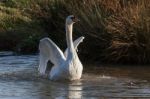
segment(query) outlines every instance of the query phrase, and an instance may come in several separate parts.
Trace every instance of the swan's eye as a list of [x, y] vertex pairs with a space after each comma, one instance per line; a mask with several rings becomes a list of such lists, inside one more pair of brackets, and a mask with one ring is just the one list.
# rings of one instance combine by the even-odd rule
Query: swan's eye
[[72, 20], [76, 19], [75, 18], [75, 16], [71, 17]]

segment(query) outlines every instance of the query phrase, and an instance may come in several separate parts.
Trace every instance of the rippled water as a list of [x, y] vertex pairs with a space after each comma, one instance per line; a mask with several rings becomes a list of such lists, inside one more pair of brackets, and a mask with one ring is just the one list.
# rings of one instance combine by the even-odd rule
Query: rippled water
[[150, 99], [150, 67], [138, 67], [140, 66], [134, 67], [122, 67], [116, 66], [117, 67], [106, 66], [108, 67], [102, 66], [84, 66], [84, 73], [82, 79], [77, 81], [69, 82], [53, 82], [47, 79], [48, 78], [43, 78], [39, 76], [37, 71], [38, 63], [38, 56], [36, 55], [22, 55], [16, 56], [11, 53], [5, 52], [0, 52], [0, 99], [82, 99], [109, 99], [113, 98], [114, 99], [126, 99], [130, 98], [131, 99], [133, 98], [138, 99], [145, 98]]

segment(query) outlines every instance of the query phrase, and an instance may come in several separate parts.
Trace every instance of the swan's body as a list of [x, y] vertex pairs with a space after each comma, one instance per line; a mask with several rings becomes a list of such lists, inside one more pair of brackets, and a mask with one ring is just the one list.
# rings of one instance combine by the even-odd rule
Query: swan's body
[[78, 57], [77, 52], [76, 50], [78, 45], [83, 41], [84, 37], [81, 37], [76, 40], [73, 43], [72, 36], [72, 32], [73, 24], [75, 23], [76, 19], [73, 15], [69, 16], [68, 16], [66, 20], [66, 33], [67, 45], [68, 47], [64, 53], [60, 50], [58, 46], [50, 39], [48, 38], [44, 38], [41, 40], [40, 41], [39, 47], [40, 53], [40, 59], [39, 70], [40, 74], [44, 75], [46, 70], [47, 64], [48, 61], [50, 60], [54, 65], [51, 70], [49, 74], [49, 78], [52, 80], [65, 80], [63, 79], [73, 80], [80, 79], [82, 74], [83, 67]]

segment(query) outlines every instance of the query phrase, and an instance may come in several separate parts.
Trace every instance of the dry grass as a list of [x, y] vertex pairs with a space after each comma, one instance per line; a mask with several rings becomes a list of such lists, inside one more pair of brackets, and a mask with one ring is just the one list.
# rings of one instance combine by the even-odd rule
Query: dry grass
[[[149, 38], [150, 34], [150, 13], [149, 15], [150, 9], [150, 1], [146, 0], [139, 1], [137, 0], [136, 4], [130, 4], [129, 2], [128, 6], [122, 7], [124, 8], [120, 8], [120, 11], [116, 14], [107, 19], [107, 31], [112, 34], [112, 38], [110, 47], [107, 48], [107, 52], [106, 52], [110, 58], [106, 57], [111, 61], [120, 62], [124, 62], [143, 63], [147, 63], [150, 61], [149, 59], [150, 55], [150, 51], [149, 46], [150, 48], [150, 42]], [[113, 59], [110, 59], [111, 58]]]
[[[64, 33], [64, 23], [65, 17], [69, 15], [69, 14], [73, 14], [79, 17], [81, 21], [78, 25], [75, 26], [74, 37], [81, 35], [87, 36], [82, 48], [81, 53], [86, 59], [90, 58], [90, 60], [95, 61], [103, 60], [104, 61], [112, 62], [133, 63], [150, 63], [150, 38], [149, 40], [150, 34], [150, 0], [35, 0], [37, 1], [29, 0], [11, 0], [4, 4], [8, 7], [14, 8], [15, 12], [18, 12], [19, 16], [25, 21], [29, 21], [31, 18], [31, 23], [36, 20], [41, 24], [36, 25], [35, 28], [31, 29], [30, 32], [33, 32], [36, 27], [44, 29], [48, 34], [47, 35], [49, 36], [60, 45], [64, 47], [65, 40]], [[21, 16], [19, 11], [17, 10], [21, 11]], [[2, 13], [7, 12], [6, 10]], [[12, 13], [13, 11], [9, 12]], [[27, 15], [27, 20], [26, 18]]]

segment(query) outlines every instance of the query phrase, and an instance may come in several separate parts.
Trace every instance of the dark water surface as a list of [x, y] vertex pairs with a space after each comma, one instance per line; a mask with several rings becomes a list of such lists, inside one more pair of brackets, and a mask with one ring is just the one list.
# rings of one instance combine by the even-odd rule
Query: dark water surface
[[150, 99], [150, 66], [144, 67], [140, 66], [136, 67], [118, 67], [120, 66], [113, 67], [103, 66], [101, 67], [91, 66], [87, 68], [87, 66], [84, 66], [84, 73], [82, 79], [78, 81], [70, 82], [53, 82], [45, 78], [43, 78], [39, 76], [37, 71], [38, 65], [38, 55], [24, 55], [16, 56], [11, 54], [13, 53], [4, 52], [0, 52], [0, 99], [82, 99], [135, 99]]

